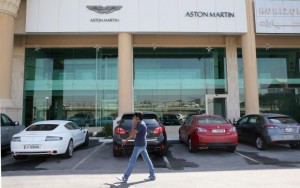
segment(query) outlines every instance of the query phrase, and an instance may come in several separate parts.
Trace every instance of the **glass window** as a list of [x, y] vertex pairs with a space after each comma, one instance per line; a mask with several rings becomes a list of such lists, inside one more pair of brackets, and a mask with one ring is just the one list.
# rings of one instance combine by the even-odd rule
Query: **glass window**
[[239, 122], [239, 124], [246, 124], [248, 121], [249, 117], [246, 117], [242, 118]]
[[[274, 113], [278, 113], [287, 115], [291, 116], [298, 121], [300, 121], [300, 114], [298, 113], [300, 109], [300, 49], [287, 49], [257, 49], [257, 62], [258, 82], [259, 100], [260, 112]], [[241, 50], [239, 48], [238, 53], [238, 64], [240, 87], [240, 97], [241, 115], [245, 114], [244, 113], [244, 94], [243, 71], [243, 66]]]
[[[101, 121], [95, 123], [95, 120], [105, 116], [111, 116], [115, 117], [117, 113], [118, 103], [118, 76], [117, 53], [117, 49], [105, 48], [98, 49], [92, 48], [51, 48], [39, 49], [27, 48], [25, 56], [25, 100], [24, 104], [25, 108], [25, 124], [28, 125], [34, 122], [52, 119], [71, 120], [82, 126], [103, 126]], [[85, 113], [86, 117], [77, 117], [77, 115]]]
[[134, 102], [135, 110], [146, 111], [154, 111], [161, 117], [165, 114], [182, 114], [183, 117], [190, 113], [194, 113], [198, 114], [205, 109], [205, 94], [223, 94], [227, 93], [226, 82], [226, 73], [225, 50], [221, 48], [214, 48], [210, 53], [204, 48], [157, 48], [154, 50], [151, 48], [136, 48], [134, 51]]
[[51, 131], [55, 129], [58, 125], [56, 124], [34, 124], [36, 125], [32, 125], [27, 128], [26, 131]]
[[221, 118], [213, 117], [215, 118], [209, 117], [202, 117], [197, 119], [198, 124], [226, 124], [228, 123], [225, 119]]
[[267, 119], [272, 123], [279, 123], [284, 124], [297, 123], [295, 120], [289, 117], [271, 117]]
[[14, 124], [12, 120], [7, 116], [5, 114], [1, 114], [1, 126], [13, 126]]

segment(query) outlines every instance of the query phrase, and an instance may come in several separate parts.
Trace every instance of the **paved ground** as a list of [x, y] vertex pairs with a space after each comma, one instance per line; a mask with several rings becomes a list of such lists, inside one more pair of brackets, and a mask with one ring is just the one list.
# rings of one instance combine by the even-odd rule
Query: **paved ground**
[[121, 183], [114, 177], [122, 175], [128, 163], [129, 154], [116, 159], [112, 155], [112, 143], [108, 140], [99, 140], [91, 140], [89, 147], [80, 147], [74, 152], [74, 156], [70, 159], [63, 159], [57, 156], [45, 157], [32, 157], [24, 161], [16, 161], [8, 154], [2, 153], [1, 157], [2, 183], [2, 188], [70, 188], [77, 188], [136, 187], [199, 187], [260, 187], [291, 188], [300, 186], [300, 150], [293, 150], [286, 146], [277, 146], [269, 148], [267, 151], [260, 151], [251, 145], [243, 144], [239, 144], [236, 152], [232, 153], [222, 150], [201, 150], [196, 153], [189, 153], [186, 146], [175, 141], [170, 142], [169, 149], [169, 153], [167, 157], [158, 157], [150, 155], [156, 170], [157, 180], [148, 182], [143, 180], [147, 175], [147, 170], [145, 165], [141, 158], [138, 159], [135, 169], [127, 184]]

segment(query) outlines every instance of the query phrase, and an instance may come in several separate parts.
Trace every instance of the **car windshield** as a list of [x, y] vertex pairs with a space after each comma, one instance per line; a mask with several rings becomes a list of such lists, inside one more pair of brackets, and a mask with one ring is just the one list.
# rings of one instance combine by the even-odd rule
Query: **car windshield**
[[173, 115], [163, 115], [163, 119], [179, 119], [179, 116]]
[[197, 119], [198, 124], [226, 124], [228, 123], [225, 119], [216, 117], [201, 117]]
[[289, 117], [269, 117], [268, 120], [272, 123], [279, 123], [284, 124], [293, 123], [297, 123], [295, 120]]
[[36, 125], [32, 125], [25, 130], [27, 131], [51, 131], [55, 129], [58, 125], [56, 124], [34, 124]]

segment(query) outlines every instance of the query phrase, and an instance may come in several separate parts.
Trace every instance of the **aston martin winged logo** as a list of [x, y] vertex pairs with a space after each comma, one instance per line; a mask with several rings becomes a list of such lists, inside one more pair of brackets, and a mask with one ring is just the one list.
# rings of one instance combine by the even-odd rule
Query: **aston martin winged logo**
[[102, 14], [109, 14], [116, 11], [121, 9], [123, 7], [121, 6], [115, 5], [117, 6], [86, 6], [89, 10], [94, 11], [97, 13]]

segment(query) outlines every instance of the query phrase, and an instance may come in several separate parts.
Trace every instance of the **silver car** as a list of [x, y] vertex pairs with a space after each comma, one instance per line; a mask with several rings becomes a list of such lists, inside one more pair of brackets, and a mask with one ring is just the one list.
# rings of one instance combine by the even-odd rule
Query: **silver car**
[[20, 132], [24, 129], [25, 129], [25, 126], [21, 125], [20, 125], [18, 121], [13, 121], [5, 114], [1, 113], [0, 115], [1, 119], [1, 149], [4, 149], [9, 147], [10, 145], [11, 139], [13, 135]]
[[289, 144], [291, 148], [299, 148], [300, 144], [300, 126], [294, 119], [289, 116], [280, 114], [250, 114], [245, 116], [240, 119], [234, 124], [237, 130], [239, 142], [248, 142], [255, 143], [256, 147], [261, 150], [267, 149], [267, 146], [273, 144]]

